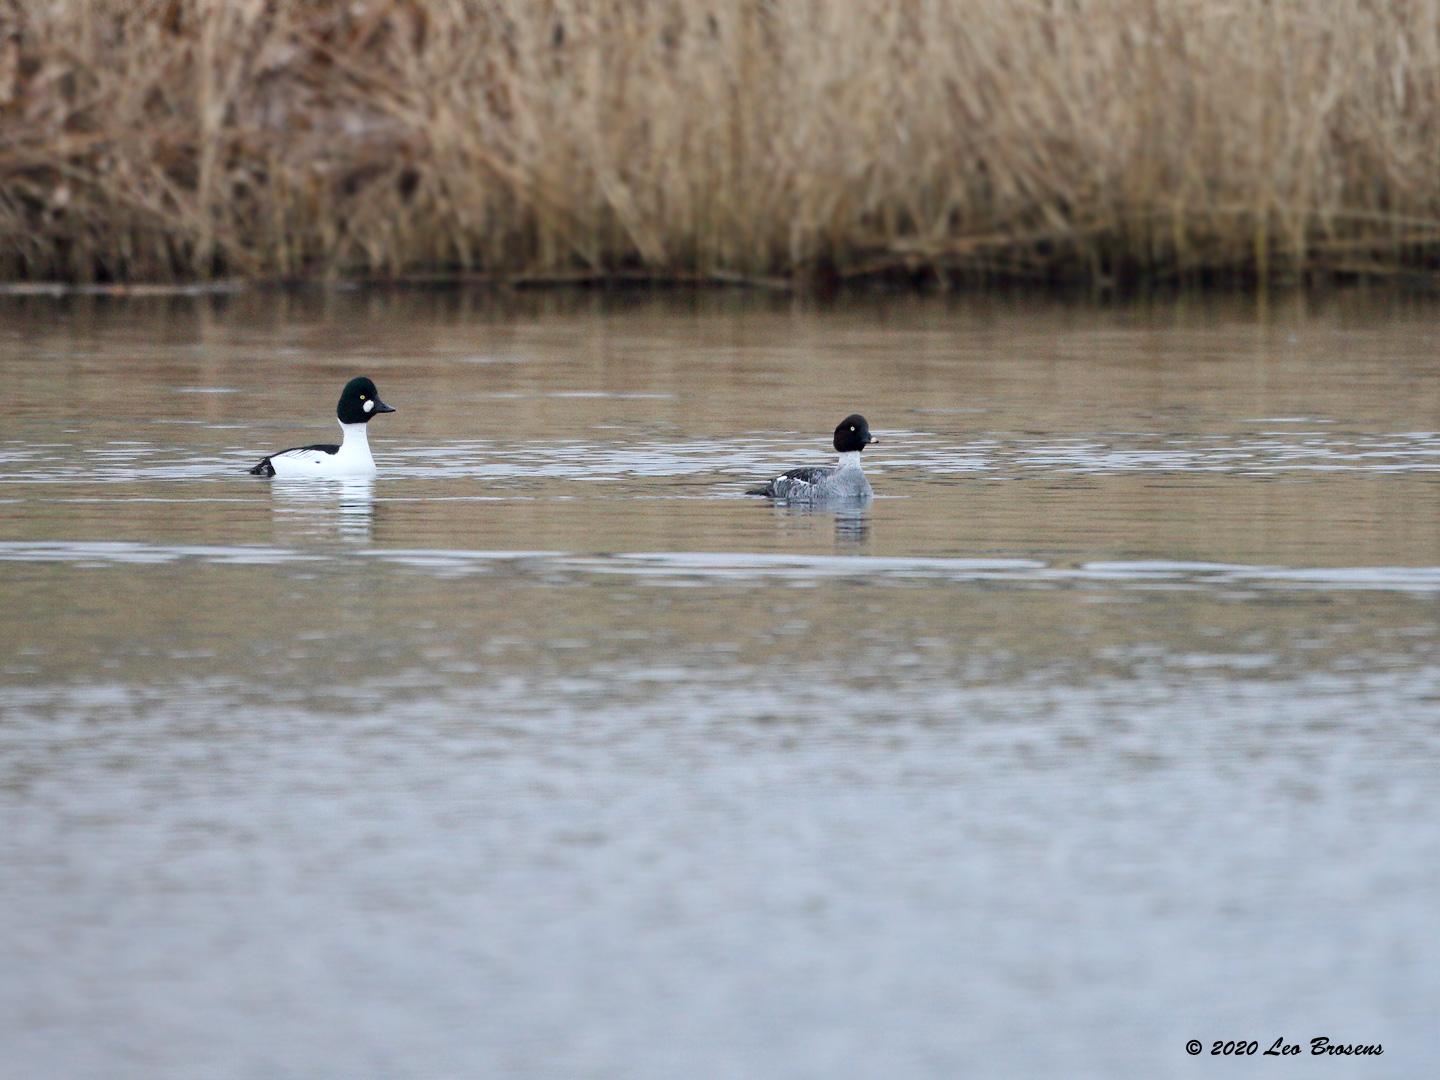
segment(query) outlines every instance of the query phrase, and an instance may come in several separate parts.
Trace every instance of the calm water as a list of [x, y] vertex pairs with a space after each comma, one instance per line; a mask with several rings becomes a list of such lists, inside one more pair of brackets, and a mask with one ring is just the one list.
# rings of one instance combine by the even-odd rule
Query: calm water
[[[872, 300], [829, 310], [747, 297], [481, 299], [340, 294], [208, 301], [11, 301], [0, 305], [0, 1039], [12, 1075], [28, 1077], [656, 1077], [1433, 1075], [1440, 1036], [1440, 304], [1349, 295], [1272, 303], [1205, 300], [1106, 309], [1039, 300]], [[269, 450], [331, 438], [339, 385], [365, 372], [399, 411], [371, 425], [379, 479], [344, 485], [263, 482], [242, 471]], [[746, 482], [828, 456], [828, 431], [848, 411], [863, 410], [881, 441], [865, 456], [877, 499], [865, 510], [800, 512], [741, 496]], [[1380, 1059], [1217, 1061], [1185, 1055], [1186, 1040], [1309, 1038], [1384, 1045]]]

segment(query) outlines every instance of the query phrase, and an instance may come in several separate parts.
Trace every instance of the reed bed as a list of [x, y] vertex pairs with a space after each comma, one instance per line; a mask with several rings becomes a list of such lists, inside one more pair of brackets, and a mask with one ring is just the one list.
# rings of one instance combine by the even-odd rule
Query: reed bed
[[11, 281], [148, 282], [331, 277], [738, 280], [786, 285], [890, 274], [934, 282], [992, 278], [1109, 282], [1428, 270], [1440, 249], [1440, 0], [411, 0], [0, 0], [0, 277]]

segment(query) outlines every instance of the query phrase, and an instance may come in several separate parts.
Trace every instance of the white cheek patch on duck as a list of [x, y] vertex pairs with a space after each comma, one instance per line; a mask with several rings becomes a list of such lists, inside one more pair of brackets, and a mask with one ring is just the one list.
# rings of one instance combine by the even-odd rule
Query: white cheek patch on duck
[[375, 404], [374, 400], [366, 400], [363, 405], [363, 411], [367, 413], [367, 414], [373, 411]]

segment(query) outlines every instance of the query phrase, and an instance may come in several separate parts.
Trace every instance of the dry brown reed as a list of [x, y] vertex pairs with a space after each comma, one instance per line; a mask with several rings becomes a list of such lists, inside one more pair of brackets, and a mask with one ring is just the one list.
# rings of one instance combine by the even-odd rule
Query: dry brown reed
[[1425, 268], [1440, 248], [1440, 0], [365, 0], [0, 0], [0, 278], [129, 281], [478, 273], [514, 278], [621, 277], [819, 281], [878, 273], [1106, 281]]

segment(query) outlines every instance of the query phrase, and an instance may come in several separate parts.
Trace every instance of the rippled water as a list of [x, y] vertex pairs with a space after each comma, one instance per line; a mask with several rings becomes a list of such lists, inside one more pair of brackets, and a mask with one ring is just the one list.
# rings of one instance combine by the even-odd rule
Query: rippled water
[[[0, 1044], [17, 1075], [78, 1077], [1211, 1075], [1428, 1075], [1440, 1051], [1440, 303], [1350, 293], [1269, 304], [1211, 299], [1101, 307], [1031, 299], [875, 299], [817, 308], [748, 297], [512, 297], [339, 294], [172, 302], [27, 299], [0, 308]], [[379, 478], [333, 485], [261, 481], [243, 470], [272, 449], [331, 438], [338, 386], [363, 371], [399, 411], [371, 425]], [[863, 410], [881, 441], [865, 454], [874, 503], [832, 510], [773, 507], [741, 492], [782, 467], [828, 460], [828, 431], [848, 411]], [[1379, 1059], [1193, 1062], [1186, 1040], [1383, 1043]]]

